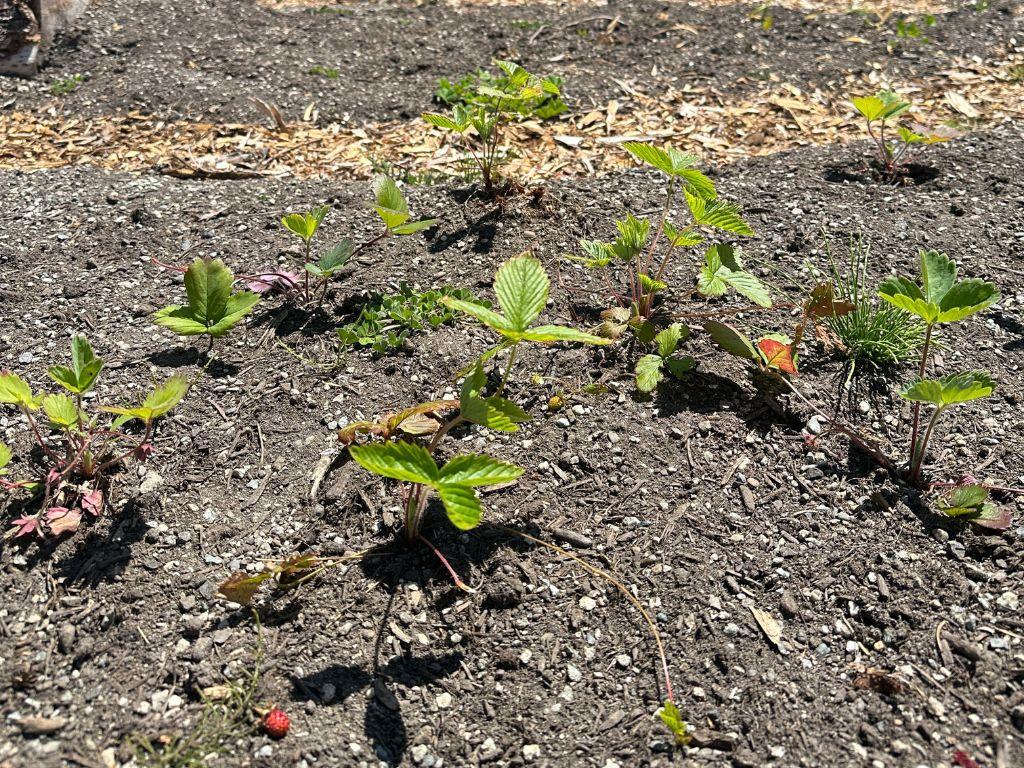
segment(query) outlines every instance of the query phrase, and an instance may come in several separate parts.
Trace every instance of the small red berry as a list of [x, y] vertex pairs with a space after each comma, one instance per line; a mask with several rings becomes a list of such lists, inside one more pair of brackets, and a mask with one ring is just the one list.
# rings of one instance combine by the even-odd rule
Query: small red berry
[[275, 707], [265, 714], [262, 720], [262, 724], [265, 731], [271, 738], [280, 739], [286, 735], [290, 726], [290, 720], [287, 714], [282, 710]]

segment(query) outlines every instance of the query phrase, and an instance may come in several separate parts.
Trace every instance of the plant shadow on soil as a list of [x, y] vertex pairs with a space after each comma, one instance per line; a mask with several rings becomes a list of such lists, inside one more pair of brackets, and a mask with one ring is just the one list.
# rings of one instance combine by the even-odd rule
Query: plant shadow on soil
[[[211, 378], [219, 379], [237, 375], [241, 369], [239, 365], [216, 356], [210, 359], [206, 352], [195, 347], [183, 346], [177, 346], [172, 348], [155, 352], [148, 356], [148, 360], [154, 365], [161, 367], [175, 369], [193, 367], [201, 370], [205, 367], [206, 372]], [[211, 354], [216, 355], [216, 349]]]

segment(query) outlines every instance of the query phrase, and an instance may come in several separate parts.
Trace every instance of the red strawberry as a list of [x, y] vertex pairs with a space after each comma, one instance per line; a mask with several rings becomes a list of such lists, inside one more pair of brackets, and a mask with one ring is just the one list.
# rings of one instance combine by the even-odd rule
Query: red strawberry
[[262, 723], [263, 729], [271, 738], [280, 739], [286, 735], [290, 726], [290, 719], [284, 711], [276, 707], [274, 707], [263, 716]]

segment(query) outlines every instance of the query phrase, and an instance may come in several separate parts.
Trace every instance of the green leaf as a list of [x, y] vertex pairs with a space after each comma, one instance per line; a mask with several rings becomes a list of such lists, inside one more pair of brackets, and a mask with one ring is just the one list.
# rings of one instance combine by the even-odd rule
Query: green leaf
[[967, 402], [986, 397], [991, 394], [995, 387], [995, 383], [987, 373], [980, 371], [973, 371], [944, 377], [940, 379], [922, 379], [914, 382], [900, 393], [906, 400], [929, 403], [941, 408], [954, 404]]
[[709, 199], [713, 199], [717, 197], [717, 192], [713, 182], [704, 174], [694, 169], [685, 169], [677, 172], [677, 176], [685, 182], [689, 190], [696, 194]]
[[648, 354], [641, 357], [637, 362], [635, 370], [636, 386], [639, 391], [646, 393], [653, 391], [663, 378], [662, 366], [664, 361], [661, 356], [654, 354]]
[[712, 227], [735, 234], [751, 236], [756, 234], [742, 218], [739, 206], [720, 200], [709, 200], [692, 193], [688, 190], [684, 190], [684, 194], [695, 222], [703, 226]]
[[403, 236], [410, 235], [428, 229], [436, 224], [440, 220], [436, 218], [426, 219], [413, 222], [408, 222], [392, 228], [391, 232], [396, 235]]
[[250, 292], [230, 292], [234, 276], [221, 260], [206, 261], [198, 257], [186, 271], [184, 280], [189, 302], [188, 307], [170, 306], [154, 314], [154, 321], [180, 335], [190, 335], [209, 334], [214, 337], [222, 336], [242, 319], [259, 302], [259, 296]]
[[531, 417], [516, 404], [499, 396], [495, 395], [485, 398], [475, 397], [462, 402], [461, 412], [464, 418], [481, 426], [501, 432], [518, 432], [518, 424], [529, 421]]
[[445, 485], [485, 486], [510, 482], [522, 475], [524, 470], [517, 466], [480, 454], [467, 454], [454, 457], [440, 470], [438, 484]]
[[650, 220], [636, 217], [631, 213], [627, 213], [626, 219], [614, 221], [619, 234], [611, 247], [614, 254], [623, 261], [631, 261], [641, 253], [647, 242], [650, 229]]
[[472, 487], [452, 484], [434, 486], [440, 497], [448, 517], [454, 526], [462, 530], [470, 530], [478, 525], [482, 516], [482, 507]]
[[885, 110], [885, 103], [877, 97], [873, 96], [855, 97], [851, 99], [852, 105], [856, 108], [859, 113], [869, 121], [873, 121], [881, 117]]
[[344, 267], [351, 257], [354, 251], [354, 245], [352, 241], [346, 238], [322, 255], [315, 264], [306, 264], [305, 269], [312, 274], [323, 277], [331, 277], [335, 272]]
[[679, 710], [675, 703], [670, 699], [666, 699], [662, 706], [658, 711], [660, 718], [673, 735], [676, 742], [677, 746], [685, 746], [690, 742], [691, 738], [688, 725], [683, 719]]
[[945, 254], [934, 250], [928, 250], [920, 253], [923, 294], [926, 301], [933, 304], [938, 304], [955, 283], [957, 274], [957, 264]]
[[40, 399], [33, 396], [30, 386], [20, 377], [15, 374], [9, 372], [0, 374], [0, 403], [12, 404], [31, 411], [39, 410]]
[[78, 425], [79, 412], [74, 400], [63, 394], [51, 394], [43, 398], [42, 407], [51, 424], [56, 428], [70, 428]]
[[658, 346], [658, 354], [665, 359], [674, 353], [680, 341], [689, 336], [689, 329], [681, 324], [674, 323], [656, 335], [655, 340]]
[[397, 480], [433, 486], [437, 483], [439, 471], [436, 462], [426, 449], [416, 444], [398, 441], [379, 444], [353, 445], [348, 448], [353, 459], [365, 469], [381, 476]]
[[969, 278], [954, 285], [942, 298], [939, 304], [938, 322], [953, 322], [961, 320], [985, 309], [1000, 299], [1000, 295], [994, 284], [975, 278]]
[[611, 340], [583, 332], [569, 327], [552, 325], [535, 326], [518, 334], [521, 339], [540, 343], [547, 343], [563, 341], [600, 345], [607, 345]]
[[717, 345], [730, 354], [745, 359], [755, 360], [758, 356], [750, 339], [736, 329], [729, 325], [713, 320], [709, 320], [704, 323], [704, 330], [710, 335]]
[[301, 213], [292, 213], [282, 217], [282, 225], [306, 243], [310, 242], [329, 211], [328, 206], [316, 206], [312, 211]]
[[724, 268], [716, 246], [712, 246], [705, 254], [705, 263], [702, 267], [698, 277], [697, 288], [702, 295], [713, 298], [723, 296], [726, 292], [728, 287], [723, 274]]
[[1004, 530], [1009, 527], [1011, 521], [1010, 514], [989, 501], [990, 495], [988, 489], [981, 485], [974, 484], [956, 487], [944, 498], [939, 500], [938, 505], [941, 512], [952, 518], [968, 520], [980, 526], [996, 530]]
[[989, 491], [982, 485], [975, 484], [955, 487], [946, 500], [942, 500], [944, 508], [955, 507], [975, 507], [980, 505], [989, 499]]
[[[683, 153], [672, 148], [662, 149], [646, 143], [632, 141], [622, 143], [623, 148], [643, 162], [656, 168], [671, 177], [680, 176], [684, 170], [691, 168], [700, 159], [695, 155]], [[710, 185], [710, 180], [706, 181]]]
[[692, 370], [696, 367], [696, 360], [689, 355], [684, 357], [672, 357], [665, 359], [665, 366], [674, 377], [681, 378], [686, 373]]
[[13, 453], [7, 444], [0, 442], [0, 477], [9, 473], [6, 469], [13, 457]]
[[434, 113], [423, 113], [421, 116], [424, 120], [435, 127], [448, 131], [458, 133], [463, 133], [469, 128], [469, 121], [460, 122], [453, 118], [442, 114]]
[[388, 230], [393, 230], [409, 220], [409, 211], [407, 202], [395, 182], [385, 175], [379, 174], [373, 180], [373, 192], [376, 205], [376, 210]]
[[71, 350], [72, 364], [70, 368], [65, 366], [52, 366], [47, 373], [57, 382], [73, 393], [82, 394], [91, 388], [103, 366], [103, 361], [96, 357], [85, 335], [75, 334], [71, 340]]
[[664, 230], [666, 237], [672, 246], [677, 247], [689, 247], [697, 245], [704, 241], [703, 236], [696, 232], [692, 232], [687, 228], [680, 230], [666, 220], [663, 225]]
[[710, 247], [705, 255], [705, 264], [698, 279], [698, 291], [703, 295], [715, 298], [724, 294], [727, 286], [731, 286], [738, 292], [756, 304], [763, 307], [772, 307], [772, 300], [767, 288], [757, 277], [741, 269], [741, 262], [731, 245], [719, 244]]
[[156, 386], [152, 392], [145, 398], [141, 406], [131, 408], [115, 407], [101, 407], [103, 411], [141, 420], [148, 423], [164, 415], [174, 408], [183, 399], [189, 388], [189, 382], [186, 376], [179, 374], [168, 378], [163, 384]]
[[638, 275], [641, 287], [644, 293], [649, 295], [657, 293], [667, 288], [667, 284], [664, 282], [653, 278], [646, 274], [642, 273]]
[[500, 306], [512, 330], [523, 332], [534, 322], [546, 306], [550, 284], [548, 277], [540, 261], [534, 257], [524, 255], [507, 260], [498, 269], [494, 283], [494, 289]]
[[441, 303], [450, 308], [470, 315], [488, 327], [503, 334], [513, 331], [510, 324], [502, 315], [476, 303], [458, 299], [452, 296], [446, 296], [441, 299]]
[[567, 256], [570, 260], [576, 261], [583, 264], [589, 268], [603, 268], [609, 265], [616, 254], [612, 244], [599, 241], [580, 239], [579, 242], [581, 249], [586, 253], [589, 258], [583, 258]]

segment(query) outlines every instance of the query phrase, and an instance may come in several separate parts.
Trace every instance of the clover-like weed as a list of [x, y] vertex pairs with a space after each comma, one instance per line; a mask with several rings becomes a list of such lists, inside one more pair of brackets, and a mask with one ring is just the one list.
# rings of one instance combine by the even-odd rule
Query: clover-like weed
[[[28, 382], [12, 372], [0, 372], [0, 404], [12, 405], [23, 415], [42, 454], [42, 464], [31, 473], [32, 479], [12, 480], [9, 467], [14, 454], [7, 445], [0, 443], [0, 487], [14, 493], [28, 494], [27, 507], [32, 508], [13, 521], [7, 536], [59, 535], [76, 531], [86, 515], [96, 518], [105, 507], [110, 474], [130, 459], [144, 462], [153, 451], [152, 437], [156, 421], [176, 406], [190, 387], [185, 377], [175, 376], [156, 386], [139, 406], [103, 406], [88, 410], [82, 396], [91, 391], [103, 367], [85, 336], [72, 336], [70, 365], [53, 365], [48, 370], [49, 376], [66, 391], [59, 393], [35, 394]], [[122, 429], [136, 419], [144, 424], [142, 435], [130, 434]], [[114, 421], [106, 419], [104, 413], [116, 414]], [[41, 412], [46, 422], [38, 419]]]

